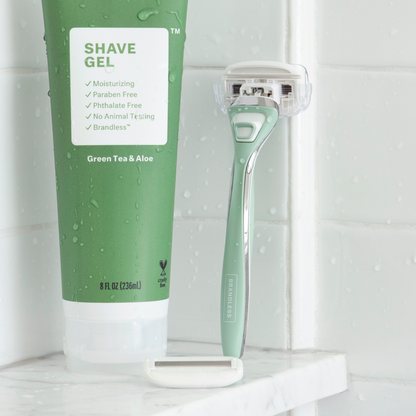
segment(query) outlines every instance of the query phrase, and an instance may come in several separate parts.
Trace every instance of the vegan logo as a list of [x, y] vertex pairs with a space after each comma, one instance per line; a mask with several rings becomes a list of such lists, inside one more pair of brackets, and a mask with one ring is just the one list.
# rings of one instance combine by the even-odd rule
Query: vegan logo
[[163, 261], [164, 260], [160, 260], [159, 264], [162, 270], [161, 276], [165, 276], [166, 274], [165, 270], [167, 265], [167, 260]]

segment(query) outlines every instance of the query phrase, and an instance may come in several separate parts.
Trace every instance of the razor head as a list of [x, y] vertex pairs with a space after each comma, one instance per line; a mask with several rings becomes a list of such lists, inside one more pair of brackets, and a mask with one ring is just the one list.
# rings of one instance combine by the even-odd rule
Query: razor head
[[216, 97], [217, 102], [221, 109], [226, 113], [227, 108], [232, 105], [241, 97], [263, 97], [271, 99], [277, 103], [279, 110], [279, 118], [292, 116], [297, 114], [306, 109], [310, 102], [312, 87], [308, 80], [308, 75], [306, 70], [303, 66], [277, 62], [265, 61], [255, 61], [251, 62], [244, 62], [231, 65], [226, 68], [222, 77], [221, 84], [215, 87]]

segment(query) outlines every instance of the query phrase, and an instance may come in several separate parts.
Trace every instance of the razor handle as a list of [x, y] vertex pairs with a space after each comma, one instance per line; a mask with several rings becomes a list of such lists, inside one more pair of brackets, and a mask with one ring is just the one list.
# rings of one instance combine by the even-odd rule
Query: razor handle
[[241, 358], [244, 352], [246, 337], [248, 316], [249, 298], [251, 251], [254, 222], [254, 200], [252, 188], [254, 167], [258, 153], [275, 126], [278, 118], [278, 112], [276, 108], [254, 105], [235, 105], [228, 108], [228, 112], [232, 129], [235, 153], [231, 185], [222, 275], [221, 292], [221, 335], [223, 355]]

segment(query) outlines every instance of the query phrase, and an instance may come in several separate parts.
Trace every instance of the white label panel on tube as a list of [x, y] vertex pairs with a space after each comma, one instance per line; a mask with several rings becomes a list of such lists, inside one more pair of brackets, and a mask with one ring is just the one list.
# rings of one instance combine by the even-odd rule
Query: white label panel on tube
[[164, 145], [167, 141], [168, 115], [169, 35], [165, 28], [73, 28], [70, 32], [70, 73], [71, 95], [71, 140], [74, 145]]

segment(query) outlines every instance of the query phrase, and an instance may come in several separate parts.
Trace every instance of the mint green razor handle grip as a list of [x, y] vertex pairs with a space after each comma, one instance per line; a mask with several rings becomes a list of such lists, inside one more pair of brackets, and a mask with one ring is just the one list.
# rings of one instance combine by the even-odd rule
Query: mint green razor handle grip
[[233, 134], [235, 155], [229, 205], [222, 275], [221, 296], [221, 337], [224, 356], [241, 357], [244, 352], [248, 315], [252, 229], [254, 225], [254, 199], [252, 195], [252, 183], [254, 166], [258, 154], [262, 146], [274, 128], [278, 118], [278, 112], [276, 108], [260, 106], [237, 105], [229, 107], [228, 111]]

